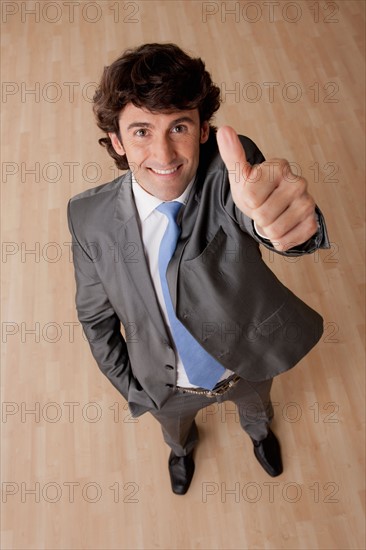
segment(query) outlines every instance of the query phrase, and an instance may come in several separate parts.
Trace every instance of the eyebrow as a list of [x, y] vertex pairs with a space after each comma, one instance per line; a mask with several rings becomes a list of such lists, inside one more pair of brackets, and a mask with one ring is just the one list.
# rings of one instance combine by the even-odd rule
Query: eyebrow
[[[154, 126], [153, 124], [146, 122], [134, 122], [130, 124], [129, 124], [127, 128], [127, 130], [138, 127], [139, 128], [153, 128]], [[188, 116], [182, 116], [172, 121], [170, 125], [173, 126], [185, 122], [194, 124], [194, 122], [192, 118]]]

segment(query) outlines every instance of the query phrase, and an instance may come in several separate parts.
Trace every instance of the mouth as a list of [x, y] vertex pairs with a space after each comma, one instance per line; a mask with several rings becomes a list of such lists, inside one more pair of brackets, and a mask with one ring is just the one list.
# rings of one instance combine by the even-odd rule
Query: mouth
[[171, 169], [165, 170], [161, 170], [155, 169], [150, 167], [149, 170], [153, 173], [160, 176], [169, 176], [176, 173], [182, 166], [183, 165], [179, 165]]

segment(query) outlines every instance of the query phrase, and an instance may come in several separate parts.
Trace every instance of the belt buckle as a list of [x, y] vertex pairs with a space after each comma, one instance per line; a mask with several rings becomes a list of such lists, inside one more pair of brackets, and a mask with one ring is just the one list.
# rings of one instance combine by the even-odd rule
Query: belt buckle
[[224, 384], [216, 390], [211, 392], [214, 394], [212, 395], [218, 396], [223, 395], [229, 388], [231, 386], [227, 384], [229, 383], [226, 383]]
[[222, 385], [219, 389], [218, 387], [218, 390], [216, 392], [217, 395], [222, 395], [226, 392], [228, 388], [227, 384]]
[[218, 390], [217, 394], [220, 395], [224, 394], [225, 393], [231, 389], [237, 382], [239, 377], [235, 376], [234, 377], [224, 383]]
[[237, 375], [228, 381], [224, 381], [224, 383], [216, 390], [211, 389], [213, 390], [198, 391], [195, 389], [190, 390], [190, 389], [185, 388], [181, 388], [184, 394], [185, 393], [196, 393], [202, 395], [206, 397], [211, 398], [222, 395], [225, 393], [235, 385], [239, 378]]

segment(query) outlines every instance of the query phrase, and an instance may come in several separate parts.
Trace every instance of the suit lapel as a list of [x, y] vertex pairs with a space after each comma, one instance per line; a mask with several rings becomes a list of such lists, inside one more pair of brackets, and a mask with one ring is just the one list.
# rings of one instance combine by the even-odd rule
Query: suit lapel
[[167, 271], [167, 280], [173, 305], [175, 312], [177, 309], [177, 297], [178, 281], [179, 267], [185, 247], [191, 237], [196, 220], [201, 197], [201, 188], [199, 184], [200, 178], [197, 174], [190, 194], [190, 195], [183, 211], [181, 220], [178, 218], [182, 231], [174, 254], [169, 264]]
[[130, 277], [131, 285], [135, 286], [135, 293], [144, 305], [147, 312], [152, 318], [155, 326], [165, 339], [167, 338], [167, 333], [155, 292], [146, 259], [140, 229], [137, 211], [133, 197], [131, 179], [131, 173], [128, 173], [122, 181], [120, 189], [118, 194], [114, 220], [116, 227], [116, 241], [118, 244], [120, 253], [119, 256], [120, 260], [117, 264], [122, 271], [127, 271]]

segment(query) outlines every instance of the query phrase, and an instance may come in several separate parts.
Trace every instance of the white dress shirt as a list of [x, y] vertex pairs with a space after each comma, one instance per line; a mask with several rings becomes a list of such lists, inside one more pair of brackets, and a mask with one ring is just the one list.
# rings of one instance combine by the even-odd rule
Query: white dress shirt
[[[160, 244], [168, 224], [168, 217], [156, 209], [163, 201], [145, 191], [138, 183], [132, 173], [132, 189], [140, 221], [144, 250], [151, 276], [163, 317], [170, 330], [170, 324], [164, 299], [161, 284], [158, 265], [158, 261]], [[183, 387], [198, 387], [189, 382], [188, 378], [181, 359], [174, 345], [177, 361], [177, 385]], [[183, 204], [187, 203], [188, 197], [193, 185], [194, 177], [182, 195], [174, 200]], [[219, 381], [223, 380], [234, 373], [226, 368]], [[173, 346], [174, 341], [172, 337]]]

